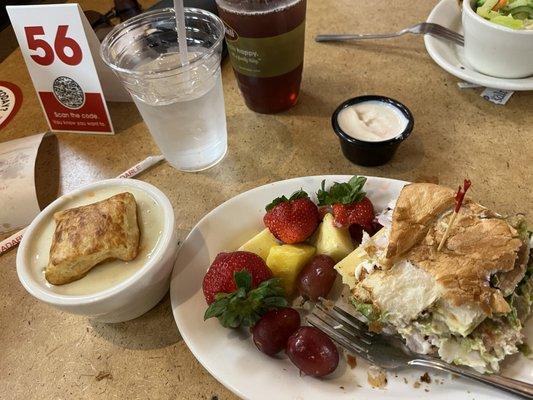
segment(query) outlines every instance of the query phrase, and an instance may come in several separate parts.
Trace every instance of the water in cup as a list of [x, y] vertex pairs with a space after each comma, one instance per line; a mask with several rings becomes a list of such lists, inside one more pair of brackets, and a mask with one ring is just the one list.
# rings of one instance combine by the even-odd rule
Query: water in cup
[[[187, 169], [191, 165], [196, 165], [195, 170], [206, 168], [223, 157], [227, 148], [227, 135], [223, 91], [220, 70], [213, 74], [207, 67], [201, 67], [171, 86], [159, 81], [151, 82], [147, 90], [159, 94], [155, 97], [142, 99], [134, 95], [133, 99], [159, 148], [164, 149], [172, 149], [165, 156], [169, 163], [179, 169]], [[164, 69], [168, 66], [172, 66], [179, 62], [179, 55], [173, 53], [140, 65], [135, 70], [140, 72]], [[188, 85], [191, 79], [198, 81], [196, 85]], [[198, 57], [198, 53], [192, 52], [191, 59]], [[164, 101], [170, 97], [170, 101]]]

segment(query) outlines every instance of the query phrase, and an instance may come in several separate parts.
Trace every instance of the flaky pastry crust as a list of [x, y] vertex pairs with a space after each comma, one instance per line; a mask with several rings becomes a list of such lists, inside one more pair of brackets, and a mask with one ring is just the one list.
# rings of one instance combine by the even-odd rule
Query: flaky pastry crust
[[110, 259], [119, 259], [128, 262], [137, 256], [140, 236], [137, 219], [137, 210], [134, 196], [127, 191], [113, 196], [107, 199], [88, 205], [61, 211], [54, 214], [56, 225], [51, 247], [49, 262], [45, 270], [45, 277], [48, 282], [57, 285], [65, 284], [82, 278], [95, 266], [103, 261]]
[[506, 313], [511, 311], [500, 290], [490, 286], [490, 276], [495, 273], [513, 271], [520, 250], [523, 244], [516, 230], [505, 219], [467, 198], [463, 204], [443, 248], [439, 252], [437, 249], [452, 215], [454, 203], [454, 190], [434, 184], [418, 183], [406, 186], [401, 192], [394, 210], [386, 263], [390, 266], [400, 259], [406, 259], [433, 275], [445, 289], [444, 296], [452, 305], [459, 306], [467, 304], [478, 305], [488, 315], [495, 313]]

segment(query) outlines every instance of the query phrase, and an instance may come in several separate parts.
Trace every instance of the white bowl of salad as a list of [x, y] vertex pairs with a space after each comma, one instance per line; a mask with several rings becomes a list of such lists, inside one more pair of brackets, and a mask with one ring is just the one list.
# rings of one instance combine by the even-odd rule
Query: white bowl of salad
[[502, 78], [522, 78], [533, 75], [533, 0], [464, 0], [463, 5], [462, 21], [465, 39], [465, 57], [474, 69], [484, 74]]

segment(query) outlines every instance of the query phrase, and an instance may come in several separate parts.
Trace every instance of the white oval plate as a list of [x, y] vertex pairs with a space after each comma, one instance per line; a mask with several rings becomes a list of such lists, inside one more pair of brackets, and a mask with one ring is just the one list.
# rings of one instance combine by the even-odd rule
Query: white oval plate
[[[321, 400], [337, 398], [341, 399], [376, 400], [412, 400], [415, 396], [419, 400], [460, 400], [517, 399], [511, 396], [463, 379], [451, 379], [448, 375], [429, 372], [434, 382], [416, 389], [412, 385], [423, 374], [423, 370], [411, 369], [395, 373], [389, 372], [387, 390], [372, 389], [368, 384], [366, 375], [367, 365], [359, 356], [357, 367], [351, 370], [342, 360], [333, 376], [324, 381], [301, 375], [286, 357], [271, 358], [259, 352], [245, 333], [224, 328], [214, 319], [203, 322], [203, 315], [207, 306], [202, 291], [203, 276], [216, 254], [222, 251], [233, 251], [256, 233], [263, 229], [262, 219], [265, 205], [280, 195], [288, 195], [301, 188], [310, 193], [315, 193], [324, 178], [327, 182], [346, 181], [351, 177], [338, 175], [297, 178], [273, 183], [250, 190], [227, 201], [206, 215], [192, 230], [181, 246], [173, 272], [170, 293], [174, 316], [181, 335], [196, 358], [217, 380], [241, 398], [253, 400]], [[365, 188], [377, 211], [385, 208], [389, 201], [396, 198], [405, 182], [390, 179], [369, 177]], [[533, 380], [533, 369], [526, 359], [513, 363], [515, 377]], [[435, 383], [435, 378], [442, 380], [442, 384]]]
[[[498, 78], [483, 74], [476, 71], [468, 64], [464, 57], [464, 48], [456, 45], [448, 41], [425, 35], [424, 38], [426, 49], [430, 56], [438, 65], [451, 74], [465, 81], [490, 88], [518, 91], [522, 91], [533, 90], [533, 76], [519, 79], [510, 79]], [[434, 8], [428, 17], [427, 22], [436, 23], [451, 29], [459, 33], [463, 34], [461, 18], [461, 12], [456, 0], [441, 0]]]

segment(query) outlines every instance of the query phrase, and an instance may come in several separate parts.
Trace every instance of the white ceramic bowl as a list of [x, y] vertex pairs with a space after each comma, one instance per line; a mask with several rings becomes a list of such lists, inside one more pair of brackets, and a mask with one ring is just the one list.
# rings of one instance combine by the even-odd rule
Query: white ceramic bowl
[[479, 16], [473, 9], [474, 0], [464, 0], [463, 5], [462, 21], [463, 25], [465, 42], [464, 46], [466, 59], [471, 66], [479, 72], [491, 76], [503, 78], [522, 78], [533, 75], [533, 30], [516, 30], [493, 23]]
[[[175, 228], [173, 207], [167, 197], [158, 189], [152, 185], [135, 179], [110, 179], [87, 185], [57, 199], [43, 210], [33, 221], [28, 228], [18, 249], [16, 261], [19, 280], [28, 292], [39, 300], [70, 313], [84, 315], [105, 322], [121, 322], [135, 318], [145, 313], [158, 303], [168, 290], [169, 286], [170, 276], [177, 250], [177, 236]], [[149, 260], [138, 270], [129, 277], [108, 289], [91, 294], [81, 295], [67, 295], [54, 292], [35, 276], [35, 272], [30, 269], [31, 244], [37, 237], [39, 228], [53, 217], [54, 212], [63, 209], [68, 201], [74, 197], [86, 195], [89, 197], [100, 189], [113, 187], [130, 188], [145, 192], [161, 207], [163, 218], [163, 228], [161, 236]]]

